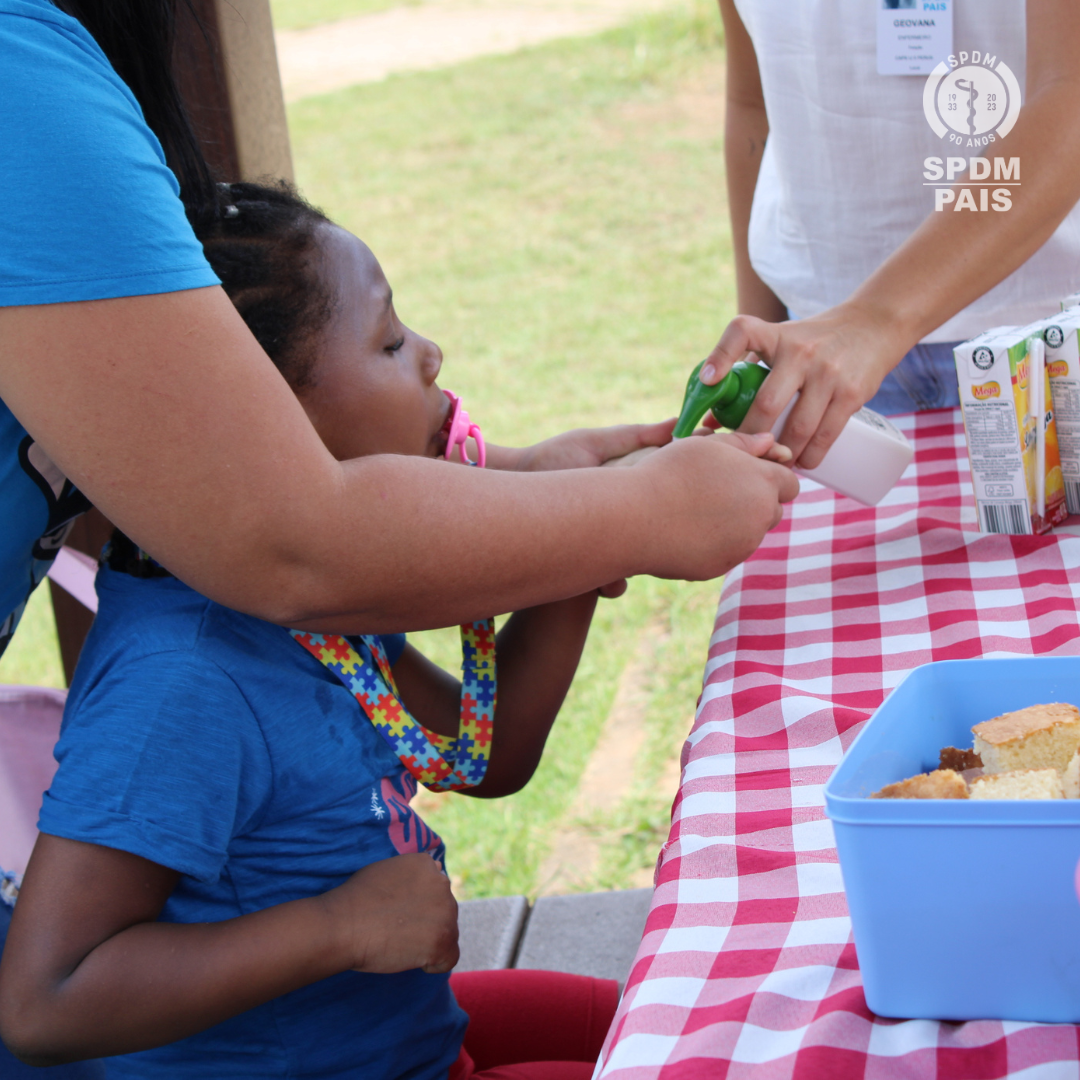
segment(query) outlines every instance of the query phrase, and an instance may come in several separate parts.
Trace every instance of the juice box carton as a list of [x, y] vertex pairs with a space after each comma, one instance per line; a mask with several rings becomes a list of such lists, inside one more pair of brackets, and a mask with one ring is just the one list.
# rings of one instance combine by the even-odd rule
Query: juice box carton
[[1061, 300], [1061, 310], [1065, 311], [1071, 308], [1080, 306], [1080, 292], [1075, 292]]
[[[954, 353], [980, 531], [988, 533], [1039, 535], [1067, 519], [1067, 509], [1049, 379], [1044, 366], [1042, 399], [1047, 405], [1039, 416], [1031, 379], [1031, 340], [1042, 332], [1037, 324], [1027, 327], [998, 327], [954, 348]], [[1038, 514], [1036, 455], [1040, 423], [1043, 427], [1044, 449], [1044, 510]]]
[[1067, 505], [1070, 514], [1080, 514], [1080, 298], [1077, 305], [1065, 310], [1059, 315], [1043, 319], [1036, 325], [1045, 344], [1045, 362], [1049, 382]]

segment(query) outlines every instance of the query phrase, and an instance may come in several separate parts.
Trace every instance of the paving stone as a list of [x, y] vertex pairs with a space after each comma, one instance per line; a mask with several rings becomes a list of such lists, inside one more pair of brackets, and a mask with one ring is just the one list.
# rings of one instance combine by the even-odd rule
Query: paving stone
[[521, 895], [465, 901], [459, 905], [459, 943], [461, 955], [455, 971], [465, 971], [504, 969], [511, 966], [528, 912], [528, 900]]
[[558, 896], [545, 896], [537, 900], [530, 915], [515, 963], [515, 967], [561, 971], [617, 980], [621, 985], [625, 984], [642, 936], [653, 892], [651, 888]]

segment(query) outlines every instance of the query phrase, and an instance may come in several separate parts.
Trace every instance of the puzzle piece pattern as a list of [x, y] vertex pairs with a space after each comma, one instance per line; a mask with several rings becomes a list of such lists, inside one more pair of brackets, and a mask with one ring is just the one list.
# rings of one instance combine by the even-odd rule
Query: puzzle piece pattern
[[361, 639], [375, 664], [371, 663], [343, 636], [289, 630], [292, 637], [340, 680], [355, 698], [362, 710], [412, 776], [433, 791], [461, 790], [481, 783], [489, 763], [496, 695], [495, 637], [493, 620], [489, 619], [462, 625], [463, 674], [459, 731], [456, 739], [433, 732], [414, 719], [402, 703], [382, 643], [376, 635], [364, 635]]

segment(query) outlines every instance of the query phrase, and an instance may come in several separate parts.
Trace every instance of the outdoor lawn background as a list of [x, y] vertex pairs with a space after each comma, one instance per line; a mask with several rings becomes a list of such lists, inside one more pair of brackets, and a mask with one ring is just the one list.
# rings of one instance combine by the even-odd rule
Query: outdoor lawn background
[[[445, 361], [441, 383], [461, 394], [490, 441], [523, 445], [574, 426], [661, 419], [676, 413], [687, 374], [713, 344], [734, 310], [733, 272], [722, 163], [723, 52], [715, 6], [676, 0], [668, 11], [595, 37], [562, 41], [507, 56], [480, 59], [446, 70], [400, 76], [295, 103], [288, 112], [298, 183], [307, 196], [371, 245], [388, 275], [402, 319], [443, 346]], [[638, 579], [623, 600], [602, 603], [576, 680], [534, 781], [519, 795], [489, 803], [454, 795], [424, 800], [424, 814], [446, 840], [460, 897], [536, 892], [549, 838], [565, 816], [624, 669], [649, 627], [665, 629], [648, 682], [647, 737], [627, 799], [616, 811], [581, 823], [602, 840], [603, 857], [588, 887], [624, 887], [650, 866], [666, 833], [672, 790], [659, 782], [688, 729], [699, 688], [720, 583], [682, 584]], [[39, 590], [0, 669], [2, 682], [62, 686], [46, 588]], [[276, 0], [278, 25], [295, 25], [390, 6], [377, 0]], [[455, 630], [414, 636], [413, 640], [449, 668], [461, 662]], [[431, 559], [439, 558], [440, 521], [418, 523], [431, 534]]]

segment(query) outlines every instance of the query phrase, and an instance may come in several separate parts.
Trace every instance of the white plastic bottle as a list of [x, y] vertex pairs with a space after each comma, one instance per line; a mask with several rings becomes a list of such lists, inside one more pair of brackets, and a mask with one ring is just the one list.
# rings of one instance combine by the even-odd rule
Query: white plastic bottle
[[[876, 506], [897, 482], [913, 458], [914, 449], [903, 433], [885, 417], [865, 407], [853, 414], [821, 463], [814, 469], [795, 469], [797, 473], [869, 506]], [[778, 438], [790, 413], [798, 398], [797, 394], [773, 427], [772, 432]]]

